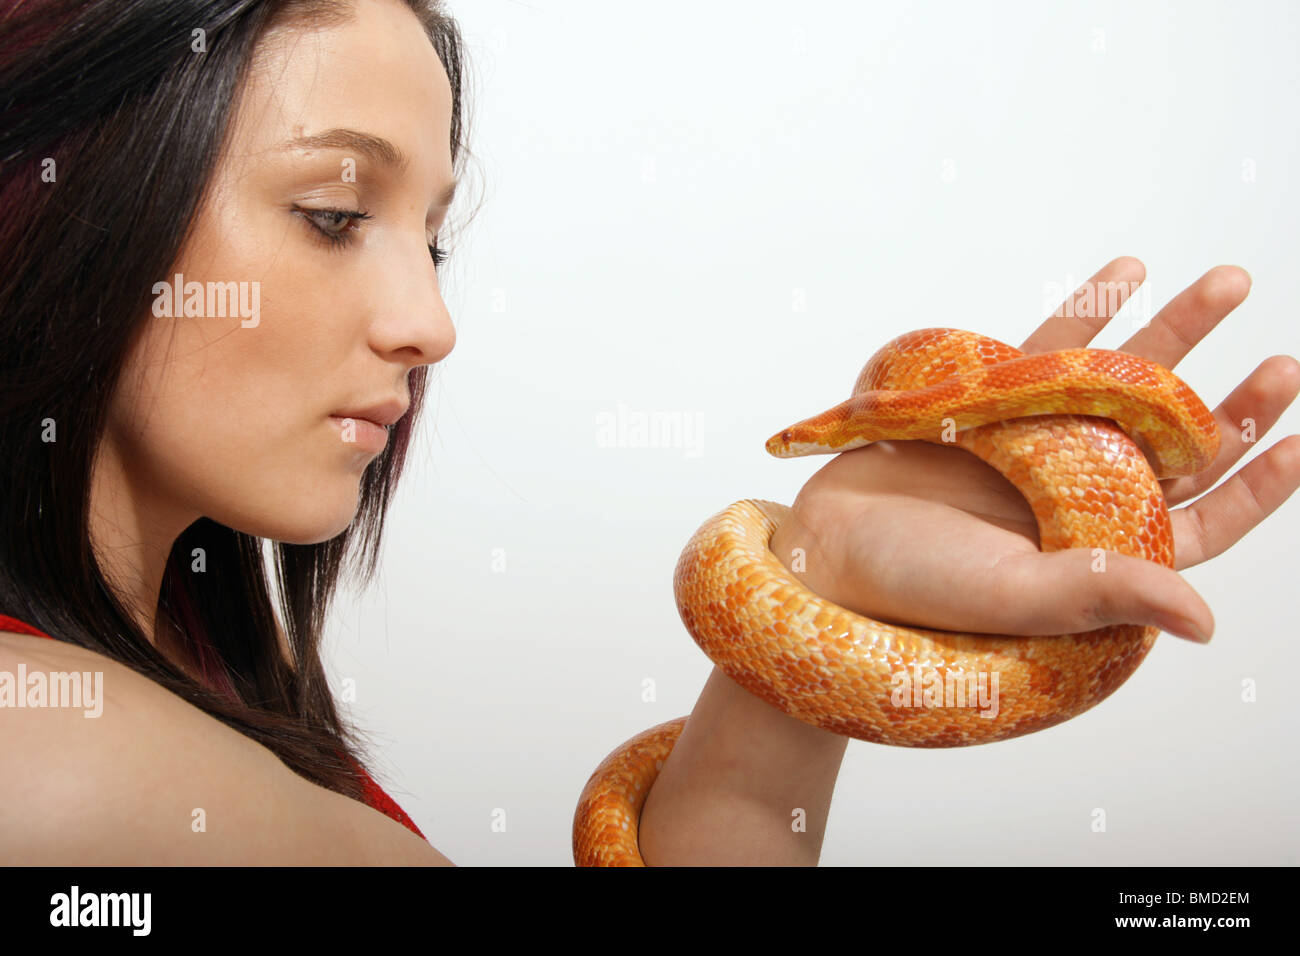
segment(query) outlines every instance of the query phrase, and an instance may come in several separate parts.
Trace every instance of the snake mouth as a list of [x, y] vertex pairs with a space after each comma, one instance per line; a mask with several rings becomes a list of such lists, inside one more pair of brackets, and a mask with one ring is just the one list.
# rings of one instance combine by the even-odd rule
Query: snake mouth
[[789, 457], [790, 444], [793, 437], [793, 433], [790, 429], [786, 429], [768, 439], [765, 446], [768, 453], [776, 457]]

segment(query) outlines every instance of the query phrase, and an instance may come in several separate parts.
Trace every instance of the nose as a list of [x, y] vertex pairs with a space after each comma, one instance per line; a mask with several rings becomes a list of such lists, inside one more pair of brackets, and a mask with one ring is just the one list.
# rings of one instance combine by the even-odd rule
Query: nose
[[371, 302], [372, 306], [370, 330], [371, 345], [375, 350], [387, 355], [401, 355], [411, 367], [438, 363], [453, 350], [456, 339], [456, 331], [440, 289], [439, 279], [425, 243], [415, 242], [404, 246], [402, 254], [390, 257]]

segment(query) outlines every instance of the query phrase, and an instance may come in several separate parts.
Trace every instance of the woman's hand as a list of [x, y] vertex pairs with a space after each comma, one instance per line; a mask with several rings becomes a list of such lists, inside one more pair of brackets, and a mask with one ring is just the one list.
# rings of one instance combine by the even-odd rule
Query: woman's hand
[[[1020, 492], [996, 471], [960, 448], [915, 441], [880, 442], [836, 456], [806, 483], [793, 505], [793, 516], [774, 533], [770, 548], [790, 568], [794, 549], [802, 548], [806, 559], [799, 578], [816, 593], [846, 608], [882, 621], [951, 630], [1029, 635], [1079, 632], [1118, 623], [1153, 625], [1180, 636], [1207, 642], [1215, 626], [1209, 607], [1178, 574], [1151, 561], [1109, 553], [1105, 573], [1094, 573], [1091, 549], [1078, 548], [1044, 554], [1038, 551], [1035, 520]], [[1213, 486], [1274, 423], [1300, 391], [1300, 362], [1280, 354], [1265, 360], [1214, 411], [1223, 438], [1217, 460], [1201, 474], [1161, 482], [1172, 513], [1177, 569], [1193, 566], [1224, 552], [1285, 501], [1300, 484], [1300, 435], [1291, 435], [1248, 463], [1219, 488], [1183, 508], [1172, 508]], [[1172, 368], [1247, 295], [1251, 278], [1238, 267], [1220, 266], [1208, 272], [1174, 299], [1120, 348]], [[1086, 347], [1145, 275], [1140, 261], [1125, 256], [1106, 265], [1020, 347], [1027, 353]], [[1119, 283], [1119, 295], [1090, 294], [1104, 283]], [[1100, 315], [1080, 316], [1088, 301], [1097, 303]], [[1242, 424], [1253, 418], [1253, 436]]]

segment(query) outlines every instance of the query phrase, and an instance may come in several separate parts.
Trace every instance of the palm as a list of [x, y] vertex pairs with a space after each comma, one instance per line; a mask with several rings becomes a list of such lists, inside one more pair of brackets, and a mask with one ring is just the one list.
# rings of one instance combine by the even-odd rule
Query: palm
[[[779, 529], [771, 545], [779, 557], [794, 547], [809, 545], [805, 584], [838, 604], [880, 620], [945, 629], [998, 633], [1045, 634], [1084, 630], [1110, 623], [1149, 623], [1180, 634], [1213, 630], [1208, 607], [1177, 574], [1140, 559], [1119, 559], [1120, 575], [1089, 574], [1090, 552], [1080, 549], [1047, 555], [1038, 552], [1036, 522], [1021, 494], [995, 470], [961, 449], [922, 442], [880, 442], [835, 457], [807, 482], [794, 506], [794, 519]], [[1300, 485], [1300, 436], [1290, 436], [1250, 462], [1224, 484], [1185, 508], [1173, 508], [1213, 486], [1251, 447], [1240, 439], [1241, 421], [1252, 417], [1261, 436], [1300, 391], [1300, 363], [1277, 355], [1261, 364], [1215, 411], [1223, 440], [1217, 461], [1200, 475], [1161, 482], [1172, 513], [1178, 570], [1195, 565], [1227, 549], [1279, 505]], [[1249, 280], [1241, 270], [1220, 266], [1168, 304], [1153, 321], [1121, 347], [1170, 367], [1246, 296]], [[1109, 317], [1067, 318], [1058, 313], [1021, 346], [1026, 353], [1086, 346]], [[1120, 258], [1093, 277], [1091, 283], [1141, 281], [1142, 266], [1136, 260]]]

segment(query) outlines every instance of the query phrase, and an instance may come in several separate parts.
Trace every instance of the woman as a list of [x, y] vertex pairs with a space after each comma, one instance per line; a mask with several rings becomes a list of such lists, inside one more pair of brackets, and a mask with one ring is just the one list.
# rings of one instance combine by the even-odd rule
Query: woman
[[[385, 514], [423, 398], [426, 369], [451, 353], [456, 336], [437, 283], [448, 211], [465, 156], [462, 52], [456, 25], [433, 3], [397, 0], [53, 0], [8, 7], [0, 33], [1, 307], [4, 341], [0, 449], [8, 463], [0, 557], [0, 672], [103, 672], [104, 709], [93, 721], [71, 708], [6, 708], [0, 755], [0, 859], [33, 863], [449, 863], [364, 772], [361, 744], [334, 708], [319, 655], [321, 626], [348, 556], [373, 574]], [[1086, 553], [1037, 554], [1029, 509], [984, 466], [949, 448], [884, 442], [834, 459], [805, 488], [771, 546], [784, 559], [797, 544], [809, 553], [805, 583], [852, 609], [932, 625], [1043, 634], [1121, 622], [1149, 623], [1198, 639], [1213, 628], [1208, 608], [1172, 570], [1117, 558], [1129, 574], [1091, 575]], [[816, 863], [845, 740], [773, 710], [715, 670], [643, 810], [640, 851], [647, 862]], [[1295, 439], [1280, 444], [1175, 520], [1183, 567], [1223, 551], [1300, 484], [1300, 456]], [[1125, 347], [1170, 365], [1244, 297], [1249, 282], [1239, 269], [1211, 270]], [[1252, 416], [1262, 433], [1300, 389], [1300, 365], [1280, 357], [1262, 365], [1218, 411], [1222, 426]], [[1026, 345], [1032, 350], [1086, 345], [1107, 317], [1050, 319]], [[1168, 485], [1171, 502], [1193, 496], [1226, 471], [1246, 447], [1229, 441], [1210, 474]], [[262, 561], [263, 538], [273, 542], [283, 627], [278, 623]], [[1121, 258], [1092, 281], [1140, 280], [1140, 263]], [[791, 833], [788, 807], [806, 808], [807, 833]], [[979, 558], [952, 564], [952, 545]]]

